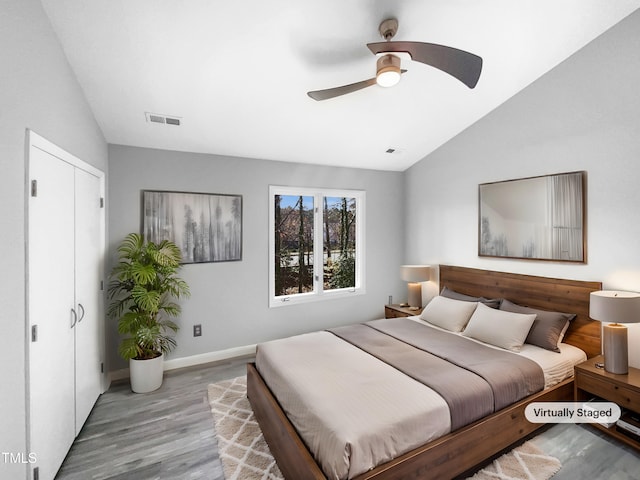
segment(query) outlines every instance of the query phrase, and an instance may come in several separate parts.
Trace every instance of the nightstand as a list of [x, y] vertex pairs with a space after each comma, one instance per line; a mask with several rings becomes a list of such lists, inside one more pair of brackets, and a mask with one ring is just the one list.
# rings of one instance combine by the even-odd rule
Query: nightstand
[[423, 306], [416, 310], [413, 310], [408, 307], [403, 307], [398, 304], [389, 304], [385, 306], [385, 318], [396, 318], [420, 315], [424, 308]]
[[[574, 389], [574, 397], [576, 401], [583, 401], [595, 397], [607, 401], [614, 402], [624, 410], [629, 410], [636, 413], [640, 413], [640, 369], [629, 367], [628, 374], [623, 375], [606, 372], [603, 368], [596, 368], [595, 364], [604, 362], [603, 356], [597, 356], [575, 366]], [[622, 433], [615, 425], [609, 428], [594, 422], [592, 425], [619, 440], [635, 448], [640, 450], [640, 442]]]

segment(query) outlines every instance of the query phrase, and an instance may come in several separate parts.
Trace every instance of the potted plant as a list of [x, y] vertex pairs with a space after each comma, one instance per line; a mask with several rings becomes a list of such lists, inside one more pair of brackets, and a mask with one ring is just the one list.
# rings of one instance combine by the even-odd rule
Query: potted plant
[[170, 335], [178, 331], [178, 327], [170, 318], [178, 316], [181, 310], [175, 299], [190, 296], [188, 284], [176, 275], [180, 267], [181, 253], [175, 243], [165, 240], [158, 244], [151, 242], [145, 242], [142, 235], [135, 233], [129, 233], [118, 247], [119, 263], [112, 269], [108, 291], [108, 296], [111, 301], [108, 311], [108, 316], [118, 320], [118, 332], [124, 336], [119, 347], [119, 353], [124, 359], [129, 360], [131, 387], [134, 392], [143, 393], [155, 390], [161, 386], [163, 377], [163, 356], [176, 346], [175, 339]]

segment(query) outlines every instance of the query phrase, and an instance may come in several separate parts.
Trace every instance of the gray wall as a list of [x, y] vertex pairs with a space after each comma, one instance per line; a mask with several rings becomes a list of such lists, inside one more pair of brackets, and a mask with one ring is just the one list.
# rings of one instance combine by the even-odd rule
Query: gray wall
[[[232, 262], [183, 265], [180, 275], [190, 284], [192, 296], [182, 303], [183, 310], [179, 323], [183, 327], [177, 335], [178, 346], [169, 358], [174, 359], [250, 345], [262, 341], [365, 319], [380, 318], [389, 295], [404, 298], [406, 288], [399, 278], [399, 267], [403, 258], [403, 241], [402, 196], [398, 194], [402, 185], [403, 173], [313, 166], [299, 164], [176, 152], [110, 145], [109, 150], [110, 187], [109, 192], [109, 245], [112, 256], [118, 243], [127, 233], [140, 230], [140, 196], [143, 189], [238, 194], [243, 195], [243, 259], [239, 262]], [[358, 189], [366, 191], [366, 294], [347, 298], [274, 308], [268, 308], [268, 188], [270, 184], [281, 185]], [[109, 323], [110, 370], [127, 367], [116, 355], [118, 341], [114, 322]], [[202, 324], [203, 336], [196, 338], [192, 337], [192, 324]]]
[[[640, 254], [638, 249], [640, 232], [640, 11], [637, 11], [432, 154], [406, 171], [405, 182], [411, 222], [407, 221], [405, 233], [407, 261], [436, 262], [546, 276], [603, 281], [604, 288], [640, 291]], [[481, 258], [477, 256], [478, 204], [478, 184], [487, 182], [578, 170], [587, 170], [587, 264], [573, 264]], [[640, 325], [630, 325], [630, 363], [640, 368]]]
[[[0, 238], [3, 253], [2, 272], [0, 276], [2, 345], [0, 349], [0, 365], [2, 369], [2, 384], [0, 388], [0, 411], [2, 415], [0, 431], [0, 451], [17, 454], [26, 452], [26, 434], [25, 427], [26, 401], [25, 266], [25, 130], [29, 128], [78, 157], [106, 171], [107, 161], [107, 146], [41, 6], [39, 0], [1, 0], [0, 5], [0, 85]], [[27, 478], [26, 465], [4, 463], [0, 458], [0, 479]]]

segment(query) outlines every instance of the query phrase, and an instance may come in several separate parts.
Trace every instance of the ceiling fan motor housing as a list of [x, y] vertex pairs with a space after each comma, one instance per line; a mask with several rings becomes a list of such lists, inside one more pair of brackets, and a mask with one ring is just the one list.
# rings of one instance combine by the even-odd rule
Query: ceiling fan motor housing
[[394, 37], [397, 32], [398, 28], [398, 23], [397, 19], [393, 18], [389, 18], [381, 22], [379, 26], [379, 32], [381, 36], [384, 40], [390, 41]]

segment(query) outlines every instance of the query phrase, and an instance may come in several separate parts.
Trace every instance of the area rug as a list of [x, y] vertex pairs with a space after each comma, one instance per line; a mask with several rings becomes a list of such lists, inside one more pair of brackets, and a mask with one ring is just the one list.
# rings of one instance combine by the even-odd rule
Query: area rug
[[546, 455], [534, 444], [529, 441], [503, 455], [481, 470], [471, 477], [472, 480], [510, 480], [514, 479], [531, 480], [547, 480], [560, 470], [561, 463], [557, 458]]
[[[242, 376], [232, 379], [208, 385], [208, 396], [214, 420], [219, 452], [226, 480], [281, 480], [283, 477], [272, 456], [253, 413], [246, 395], [246, 377]], [[558, 459], [546, 455], [530, 441], [529, 441], [500, 457], [470, 478], [474, 480], [548, 480], [562, 467]]]
[[226, 480], [278, 480], [283, 478], [268, 447], [253, 413], [246, 395], [246, 377], [242, 376], [237, 378], [216, 383], [208, 386], [208, 396], [214, 420], [219, 452]]

